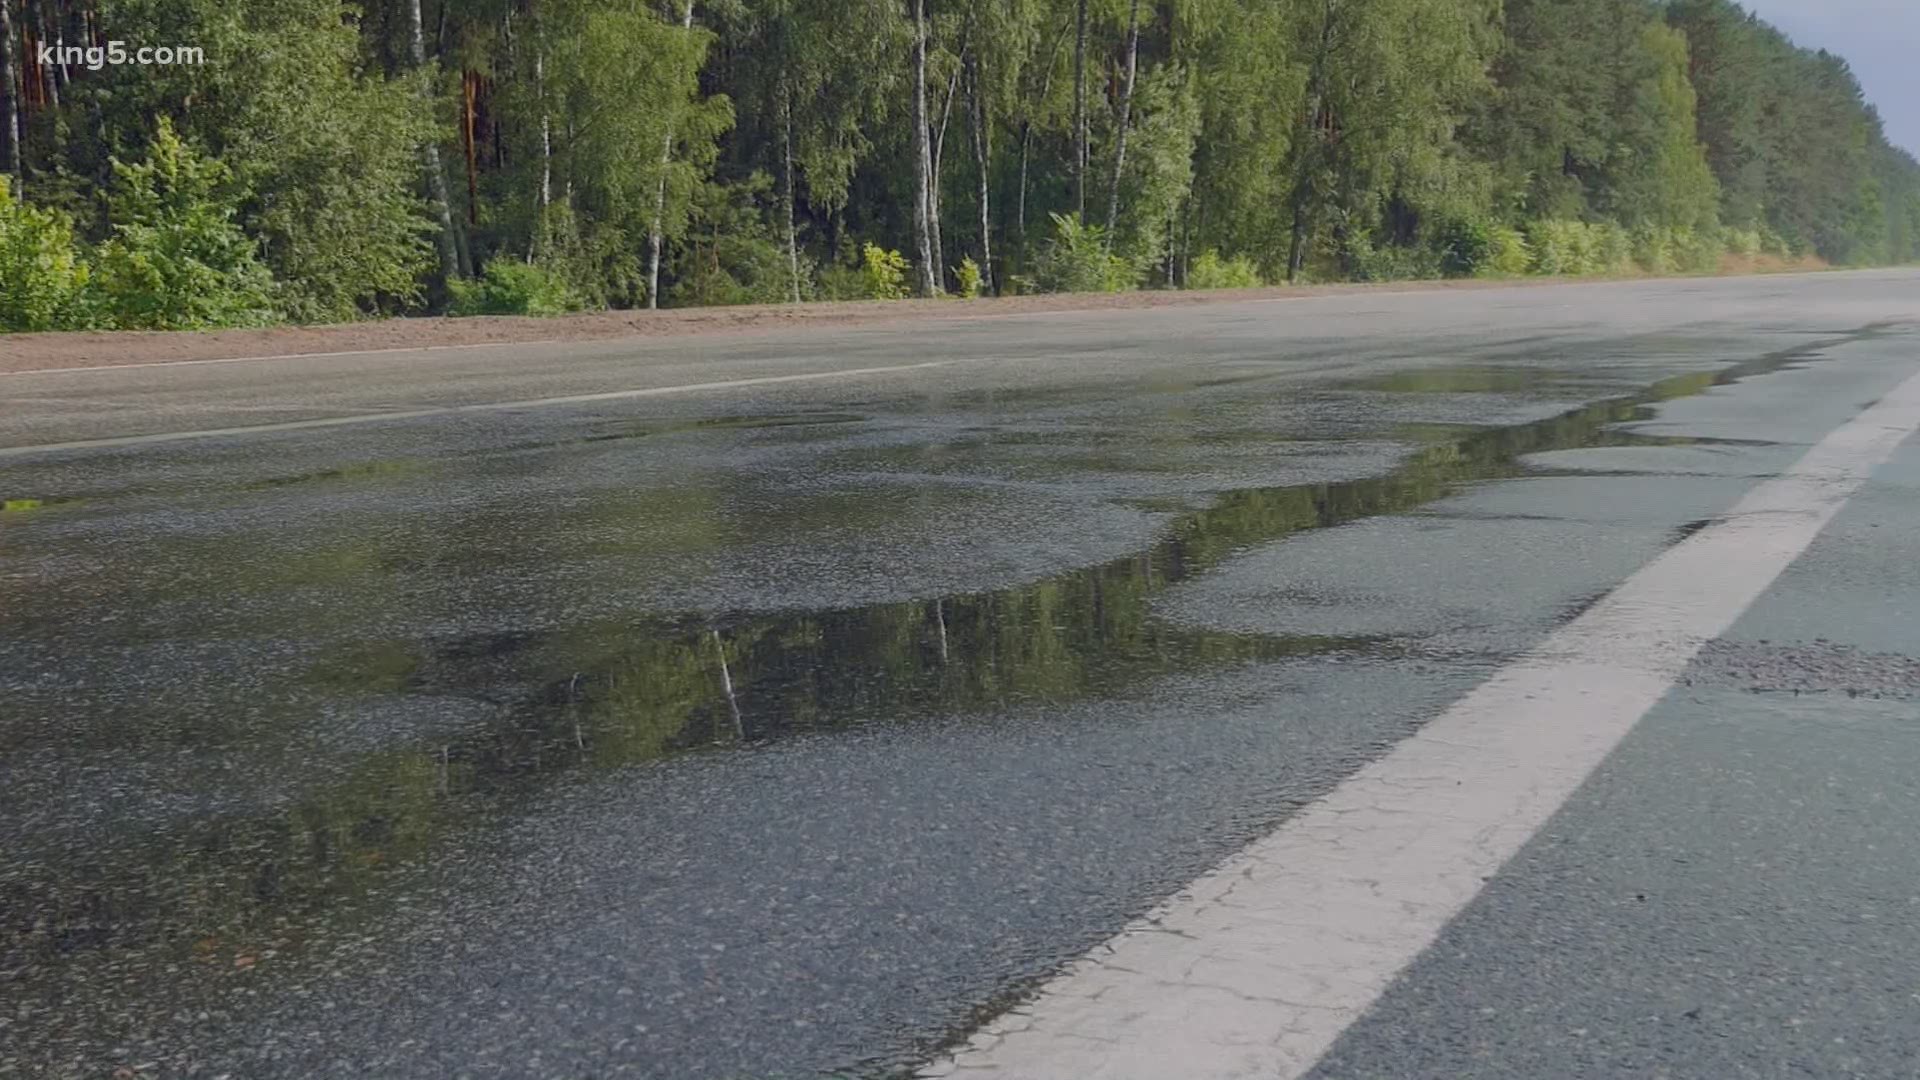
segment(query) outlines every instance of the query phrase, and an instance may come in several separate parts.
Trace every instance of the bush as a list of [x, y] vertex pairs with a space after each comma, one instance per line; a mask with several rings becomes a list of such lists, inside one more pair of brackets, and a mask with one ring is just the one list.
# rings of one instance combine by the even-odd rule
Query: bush
[[957, 296], [964, 299], [977, 299], [983, 292], [983, 277], [980, 267], [971, 257], [963, 257], [961, 264], [953, 270], [960, 287]]
[[856, 263], [827, 266], [818, 273], [818, 295], [823, 299], [837, 301], [886, 300], [906, 299], [911, 293], [909, 278], [911, 265], [899, 251], [882, 248], [871, 243], [863, 243]]
[[1264, 283], [1255, 264], [1245, 256], [1236, 256], [1225, 260], [1215, 251], [1209, 250], [1200, 254], [1188, 268], [1186, 282], [1188, 288], [1197, 290], [1249, 288], [1258, 287]]
[[1494, 251], [1491, 227], [1481, 223], [1455, 219], [1436, 231], [1432, 242], [1439, 257], [1440, 271], [1446, 277], [1456, 278], [1476, 276], [1483, 273], [1492, 259]]
[[8, 177], [0, 173], [0, 331], [37, 331], [78, 328], [86, 323], [84, 303], [90, 272], [75, 242], [72, 224], [58, 212], [38, 209], [12, 199]]
[[896, 250], [883, 249], [871, 243], [865, 243], [862, 250], [861, 278], [866, 297], [871, 299], [894, 300], [906, 298], [909, 294], [907, 275], [910, 268], [906, 259]]
[[1507, 226], [1493, 226], [1488, 229], [1489, 255], [1482, 272], [1489, 275], [1508, 276], [1520, 276], [1528, 273], [1534, 262], [1534, 254], [1524, 234], [1518, 230]]
[[1597, 239], [1592, 228], [1583, 222], [1562, 220], [1536, 221], [1529, 226], [1527, 240], [1534, 254], [1534, 268], [1537, 273], [1550, 276], [1575, 276], [1595, 273], [1600, 268]]
[[280, 317], [273, 300], [275, 284], [252, 242], [234, 221], [234, 193], [227, 188], [229, 173], [222, 163], [200, 157], [175, 134], [170, 122], [162, 117], [147, 162], [131, 165], [112, 160], [116, 182], [107, 213], [115, 234], [98, 250], [95, 301], [103, 320], [117, 327], [137, 329], [200, 329], [267, 324]]
[[560, 276], [542, 265], [501, 257], [488, 262], [480, 279], [472, 281], [455, 280], [448, 283], [452, 298], [448, 313], [457, 316], [506, 315], [552, 316], [579, 310], [583, 304]]
[[[1717, 270], [1727, 242], [1716, 229], [1703, 230], [1649, 226], [1636, 231], [1634, 235], [1634, 259], [1644, 271], [1654, 274], [1687, 273], [1709, 273]], [[1758, 235], [1754, 233], [1755, 251], [1758, 247]]]
[[1431, 245], [1419, 244], [1410, 245], [1391, 243], [1377, 246], [1364, 234], [1357, 234], [1347, 239], [1344, 250], [1344, 261], [1347, 272], [1353, 280], [1365, 282], [1384, 281], [1427, 280], [1443, 276], [1441, 253]]
[[1678, 267], [1684, 273], [1702, 274], [1713, 273], [1719, 271], [1721, 257], [1725, 250], [1725, 240], [1717, 226], [1701, 229], [1676, 229], [1675, 248]]
[[1047, 242], [1036, 260], [1031, 282], [1040, 292], [1118, 292], [1137, 288], [1142, 269], [1110, 252], [1103, 227], [1083, 224], [1071, 217], [1055, 213], [1050, 215], [1054, 225], [1054, 234]]
[[1588, 226], [1594, 273], [1611, 274], [1630, 274], [1634, 268], [1634, 248], [1632, 236], [1618, 224], [1608, 221]]
[[1728, 229], [1723, 232], [1726, 251], [1730, 254], [1745, 258], [1757, 257], [1762, 251], [1763, 239], [1758, 229]]
[[818, 273], [818, 294], [821, 299], [832, 301], [851, 301], [869, 299], [866, 289], [866, 278], [862, 267], [842, 265], [828, 265]]

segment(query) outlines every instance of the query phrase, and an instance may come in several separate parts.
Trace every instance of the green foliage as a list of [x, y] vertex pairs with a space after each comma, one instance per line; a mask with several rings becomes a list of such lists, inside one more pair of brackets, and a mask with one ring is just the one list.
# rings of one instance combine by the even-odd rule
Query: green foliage
[[865, 243], [862, 248], [861, 278], [865, 298], [887, 300], [905, 299], [909, 294], [907, 278], [911, 266], [900, 252], [881, 248], [871, 243]]
[[1448, 277], [1472, 277], [1486, 272], [1493, 259], [1495, 251], [1492, 227], [1482, 222], [1457, 219], [1449, 222], [1438, 231], [1434, 239], [1435, 248], [1439, 256], [1441, 273]]
[[1126, 173], [1121, 179], [1122, 211], [1111, 246], [1135, 264], [1152, 265], [1163, 260], [1170, 238], [1170, 224], [1193, 188], [1195, 143], [1201, 126], [1197, 99], [1187, 72], [1175, 63], [1157, 68], [1142, 77], [1133, 102], [1135, 128], [1129, 140]]
[[[14, 325], [221, 325], [279, 318], [323, 322], [422, 309], [455, 292], [462, 306], [711, 304], [904, 295], [913, 272], [858, 253], [915, 251], [912, 8], [895, 0], [499, 0], [427, 3], [424, 63], [412, 58], [411, 9], [405, 0], [101, 0], [90, 5], [34, 4], [40, 34], [203, 45], [213, 63], [81, 70], [26, 111], [23, 154], [33, 209], [10, 209], [7, 320]], [[1089, 0], [1086, 41], [1076, 42], [1073, 0], [956, 0], [928, 5], [927, 96], [934, 139], [936, 267], [991, 245], [1009, 268], [1002, 290], [1123, 290], [1187, 267], [1188, 284], [1304, 274], [1321, 279], [1712, 271], [1727, 254], [1862, 264], [1920, 261], [1920, 162], [1892, 146], [1843, 59], [1799, 47], [1732, 0], [1158, 0], [1140, 4], [1138, 67], [1118, 164], [1129, 4]], [[187, 148], [227, 169], [198, 196], [144, 219], [126, 204], [115, 161], [140, 160], [163, 118]], [[531, 260], [546, 281], [479, 282], [443, 290], [432, 241], [456, 242], [464, 262], [506, 266]], [[1076, 88], [1083, 90], [1088, 161], [1077, 163]], [[425, 198], [437, 186], [449, 193], [447, 232]], [[964, 294], [975, 289], [964, 262], [952, 270]]]
[[1487, 258], [1481, 269], [1482, 274], [1504, 277], [1520, 276], [1529, 272], [1534, 264], [1534, 254], [1524, 233], [1511, 227], [1495, 225], [1487, 228], [1489, 246]]
[[1531, 223], [1526, 238], [1534, 256], [1534, 268], [1537, 273], [1550, 276], [1574, 275], [1590, 273], [1594, 265], [1588, 232], [1584, 223], [1558, 220], [1544, 220]]
[[1675, 0], [1666, 7], [1666, 20], [1687, 38], [1692, 89], [1697, 93], [1700, 137], [1722, 190], [1722, 218], [1738, 228], [1760, 230], [1764, 252], [1796, 257], [1811, 253], [1834, 263], [1873, 261], [1904, 262], [1920, 256], [1914, 242], [1911, 194], [1920, 183], [1920, 172], [1909, 155], [1888, 145], [1879, 121], [1844, 60], [1825, 52], [1801, 48], [1730, 0]]
[[1661, 23], [1652, 21], [1643, 27], [1637, 49], [1632, 52], [1635, 66], [1624, 107], [1617, 112], [1615, 138], [1622, 141], [1607, 160], [1604, 176], [1606, 189], [1595, 205], [1612, 218], [1630, 226], [1650, 225], [1681, 230], [1708, 230], [1718, 223], [1719, 188], [1697, 136], [1696, 95], [1688, 79], [1688, 57], [1685, 36]]
[[1726, 245], [1726, 254], [1743, 259], [1758, 258], [1765, 241], [1759, 229], [1721, 229], [1720, 236]]
[[[1594, 264], [1594, 272], [1602, 274], [1628, 274], [1634, 271], [1633, 246], [1633, 236], [1623, 227], [1613, 221], [1603, 221], [1589, 226]], [[1690, 232], [1683, 229], [1675, 232]]]
[[39, 209], [14, 200], [10, 191], [10, 177], [0, 173], [0, 331], [39, 331], [77, 328], [85, 323], [84, 297], [91, 273], [76, 244], [71, 222], [57, 211]]
[[580, 301], [561, 276], [548, 267], [500, 256], [489, 262], [478, 280], [449, 282], [451, 301], [448, 313], [457, 316], [505, 315], [553, 316], [581, 309]]
[[108, 201], [113, 235], [97, 252], [96, 299], [102, 321], [128, 329], [202, 329], [265, 324], [279, 318], [272, 275], [258, 257], [257, 246], [235, 222], [235, 198], [226, 166], [201, 156], [179, 138], [169, 119], [162, 118], [145, 162], [129, 164], [113, 160], [116, 183]]
[[1224, 258], [1211, 248], [1195, 258], [1187, 271], [1186, 286], [1198, 290], [1253, 288], [1263, 284], [1258, 268], [1251, 260], [1244, 256]]
[[298, 322], [339, 321], [409, 306], [422, 299], [421, 278], [432, 265], [431, 227], [417, 186], [420, 173], [419, 143], [434, 136], [432, 118], [415, 82], [374, 78], [363, 69], [358, 35], [339, 0], [257, 0], [242, 6], [242, 25], [220, 48], [219, 120], [189, 111], [196, 137], [233, 170], [237, 189], [244, 193], [237, 206], [239, 223], [261, 242], [262, 256], [279, 283], [277, 305]]
[[1352, 279], [1358, 281], [1394, 281], [1435, 279], [1443, 276], [1441, 254], [1431, 245], [1419, 244], [1375, 243], [1371, 235], [1365, 232], [1349, 234], [1341, 254], [1341, 262]]
[[1080, 293], [1128, 291], [1138, 286], [1142, 271], [1137, 265], [1112, 253], [1108, 246], [1104, 229], [1094, 225], [1083, 225], [1070, 215], [1050, 214], [1055, 231], [1036, 261], [1031, 281], [1038, 291]]
[[[793, 298], [794, 273], [783, 238], [768, 221], [772, 199], [770, 180], [763, 174], [755, 174], [738, 184], [706, 184], [695, 194], [681, 251], [674, 263], [677, 281], [674, 303], [705, 306], [784, 302]], [[811, 298], [812, 260], [802, 260], [799, 290], [803, 299]]]
[[964, 299], [975, 299], [981, 297], [983, 285], [982, 274], [979, 265], [970, 257], [963, 257], [961, 264], [953, 270], [959, 285], [958, 297]]

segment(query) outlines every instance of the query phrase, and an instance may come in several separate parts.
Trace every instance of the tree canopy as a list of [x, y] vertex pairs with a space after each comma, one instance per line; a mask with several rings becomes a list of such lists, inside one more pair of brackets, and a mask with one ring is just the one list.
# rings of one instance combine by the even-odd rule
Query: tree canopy
[[[1728, 0], [0, 0], [0, 288], [0, 327], [218, 325], [276, 319], [327, 321], [397, 313], [789, 301], [959, 291], [1164, 287], [1279, 280], [1717, 269], [1728, 258], [1857, 265], [1920, 261], [1920, 163], [1891, 143], [1843, 58], [1805, 48]], [[202, 62], [168, 66], [98, 65], [41, 46], [107, 43], [201, 48]]]

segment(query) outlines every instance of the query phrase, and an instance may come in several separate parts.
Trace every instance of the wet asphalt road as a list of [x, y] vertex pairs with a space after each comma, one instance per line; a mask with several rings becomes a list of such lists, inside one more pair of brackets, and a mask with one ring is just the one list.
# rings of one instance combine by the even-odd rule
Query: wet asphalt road
[[[1392, 744], [1920, 366], [1920, 273], [1868, 274], [1332, 298], [1168, 310], [941, 320], [844, 330], [0, 377], [0, 1075], [791, 1078], [893, 1075], [1018, 998], [1023, 990]], [[1920, 896], [1920, 467], [1911, 444], [1830, 531], [1321, 1067], [1325, 1076], [1914, 1076]]]

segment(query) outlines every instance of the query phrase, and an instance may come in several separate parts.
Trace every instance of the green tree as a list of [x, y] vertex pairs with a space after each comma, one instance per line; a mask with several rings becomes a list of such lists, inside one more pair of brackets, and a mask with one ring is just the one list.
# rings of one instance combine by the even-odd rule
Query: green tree
[[39, 331], [74, 328], [85, 323], [84, 300], [90, 270], [79, 252], [71, 222], [61, 212], [28, 206], [13, 197], [10, 177], [0, 172], [0, 331]]
[[106, 320], [120, 327], [144, 329], [202, 329], [265, 324], [277, 316], [272, 275], [258, 257], [256, 244], [238, 226], [229, 170], [220, 162], [202, 157], [183, 142], [165, 117], [161, 118], [146, 161], [132, 164], [113, 161], [116, 181], [108, 201], [113, 235], [98, 252], [97, 289]]

